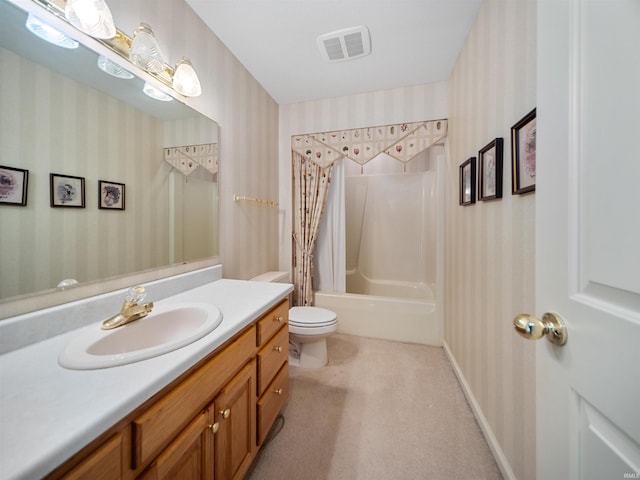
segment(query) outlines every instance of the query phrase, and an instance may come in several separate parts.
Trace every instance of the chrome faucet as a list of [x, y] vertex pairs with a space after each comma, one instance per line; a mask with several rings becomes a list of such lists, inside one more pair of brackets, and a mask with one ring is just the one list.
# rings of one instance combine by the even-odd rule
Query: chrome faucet
[[126, 296], [120, 312], [112, 317], [111, 317], [103, 322], [101, 328], [104, 330], [113, 329], [142, 318], [148, 315], [151, 311], [153, 307], [153, 303], [139, 304], [145, 297], [145, 288], [140, 285], [130, 288]]

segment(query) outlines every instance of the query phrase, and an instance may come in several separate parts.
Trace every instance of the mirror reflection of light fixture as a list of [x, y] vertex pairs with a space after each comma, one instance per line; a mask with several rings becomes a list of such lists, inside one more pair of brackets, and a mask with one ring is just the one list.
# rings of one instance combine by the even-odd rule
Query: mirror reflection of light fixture
[[125, 79], [131, 79], [135, 76], [119, 65], [109, 59], [103, 55], [99, 55], [97, 62], [97, 66], [103, 71], [108, 74], [118, 78]]
[[143, 90], [143, 92], [150, 97], [154, 99], [167, 102], [172, 100], [172, 97], [166, 94], [160, 90], [154, 87], [147, 82], [146, 81]]
[[40, 20], [31, 14], [29, 14], [25, 25], [27, 29], [43, 40], [53, 44], [64, 48], [73, 49], [78, 48], [78, 42], [74, 40]]
[[182, 57], [176, 64], [172, 83], [174, 90], [185, 96], [194, 97], [201, 95], [201, 86], [197, 75], [190, 60], [186, 57]]
[[70, 23], [80, 30], [89, 35], [97, 38], [106, 39], [113, 38], [116, 34], [116, 29], [111, 12], [104, 0], [66, 0], [65, 9], [65, 16]]
[[129, 57], [130, 61], [148, 72], [157, 73], [164, 71], [164, 60], [158, 44], [149, 25], [143, 23], [134, 31]]

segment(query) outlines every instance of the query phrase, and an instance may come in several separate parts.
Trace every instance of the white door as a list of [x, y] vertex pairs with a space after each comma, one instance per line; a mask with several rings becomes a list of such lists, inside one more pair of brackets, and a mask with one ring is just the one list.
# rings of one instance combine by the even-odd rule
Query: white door
[[538, 340], [536, 353], [537, 409], [537, 476], [540, 480], [640, 478], [640, 0], [538, 0], [538, 70], [536, 224], [536, 308], [538, 316], [551, 311], [561, 315], [567, 323], [568, 342], [562, 347], [542, 339]]

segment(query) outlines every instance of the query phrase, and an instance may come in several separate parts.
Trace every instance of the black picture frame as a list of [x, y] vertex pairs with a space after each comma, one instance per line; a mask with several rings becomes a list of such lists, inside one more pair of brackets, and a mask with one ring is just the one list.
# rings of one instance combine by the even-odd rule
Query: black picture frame
[[98, 209], [115, 210], [125, 210], [125, 184], [121, 183], [104, 180], [98, 180]]
[[50, 206], [53, 208], [85, 208], [85, 178], [75, 176], [52, 173], [50, 173]]
[[474, 204], [476, 200], [476, 157], [471, 157], [461, 164], [459, 168], [459, 205], [464, 206]]
[[0, 205], [19, 206], [27, 206], [28, 179], [29, 170], [6, 166], [0, 166]]
[[535, 191], [536, 161], [536, 107], [528, 113], [511, 128], [512, 175], [512, 195], [521, 194]]
[[478, 199], [482, 201], [488, 201], [502, 198], [503, 168], [503, 138], [495, 138], [478, 152], [478, 172]]

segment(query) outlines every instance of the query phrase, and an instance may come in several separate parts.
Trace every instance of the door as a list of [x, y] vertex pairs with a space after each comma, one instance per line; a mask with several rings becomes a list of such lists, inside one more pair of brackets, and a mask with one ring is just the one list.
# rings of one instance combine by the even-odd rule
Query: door
[[256, 363], [253, 359], [228, 383], [216, 398], [215, 402], [217, 410], [215, 419], [219, 424], [214, 446], [215, 480], [241, 480], [249, 468], [257, 450], [256, 435], [256, 396], [255, 375]]
[[537, 479], [609, 479], [640, 478], [640, 28], [640, 0], [542, 0], [538, 2], [538, 69], [536, 225], [536, 313], [555, 312], [565, 319], [569, 339], [563, 347], [540, 339], [537, 344]]

